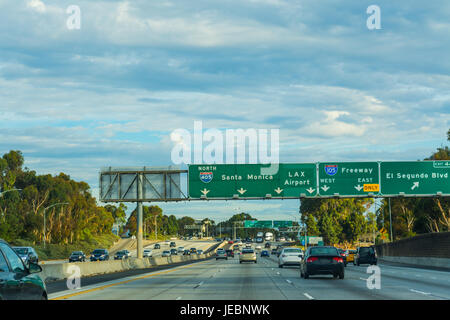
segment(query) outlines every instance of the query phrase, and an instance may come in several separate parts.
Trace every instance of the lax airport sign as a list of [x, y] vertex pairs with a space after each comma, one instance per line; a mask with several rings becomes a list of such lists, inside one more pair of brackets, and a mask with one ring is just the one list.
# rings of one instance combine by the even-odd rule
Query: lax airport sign
[[450, 161], [411, 161], [409, 162], [339, 162], [279, 164], [277, 172], [262, 173], [267, 165], [257, 164], [224, 164], [202, 165], [189, 165], [188, 176], [188, 193], [190, 199], [264, 199], [273, 198], [278, 199], [301, 198], [350, 197], [417, 196], [450, 196]]

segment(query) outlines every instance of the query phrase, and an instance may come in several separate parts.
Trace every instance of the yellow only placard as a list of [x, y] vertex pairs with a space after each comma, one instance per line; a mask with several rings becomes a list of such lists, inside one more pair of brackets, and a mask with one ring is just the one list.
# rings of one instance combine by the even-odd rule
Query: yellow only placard
[[378, 192], [380, 190], [379, 185], [380, 184], [364, 184], [364, 192]]

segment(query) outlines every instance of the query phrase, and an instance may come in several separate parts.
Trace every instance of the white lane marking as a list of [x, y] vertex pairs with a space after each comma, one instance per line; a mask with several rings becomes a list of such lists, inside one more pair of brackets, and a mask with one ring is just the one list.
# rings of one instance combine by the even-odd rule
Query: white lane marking
[[429, 293], [423, 292], [418, 290], [410, 289], [410, 291], [421, 294], [426, 295], [431, 295], [431, 293]]
[[431, 279], [436, 280], [438, 278], [434, 277], [431, 277]]
[[274, 269], [275, 268], [271, 268], [272, 272]]
[[203, 284], [204, 282], [203, 281], [201, 282], [195, 286], [194, 285], [194, 289], [197, 288]]
[[367, 279], [360, 277], [360, 280], [367, 281]]
[[286, 283], [287, 281], [289, 284], [293, 284], [291, 283], [293, 282], [288, 279], [286, 279]]
[[304, 293], [304, 294], [308, 299], [313, 300], [314, 298], [310, 295], [308, 293]]
[[280, 272], [277, 272], [277, 275], [280, 275]]
[[181, 300], [181, 296], [179, 297], [177, 297], [176, 300]]

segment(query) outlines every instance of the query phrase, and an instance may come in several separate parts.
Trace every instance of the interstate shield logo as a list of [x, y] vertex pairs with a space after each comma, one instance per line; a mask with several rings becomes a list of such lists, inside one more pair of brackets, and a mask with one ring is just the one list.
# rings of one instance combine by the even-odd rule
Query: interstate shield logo
[[205, 183], [209, 183], [213, 178], [213, 172], [200, 172], [200, 180]]
[[331, 176], [335, 175], [337, 173], [338, 169], [338, 165], [325, 165], [325, 170], [326, 174], [327, 174]]

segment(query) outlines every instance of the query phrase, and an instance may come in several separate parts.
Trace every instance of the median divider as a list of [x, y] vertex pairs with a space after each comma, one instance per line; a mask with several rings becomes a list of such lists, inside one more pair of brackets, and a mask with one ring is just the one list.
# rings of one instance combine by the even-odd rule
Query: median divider
[[[137, 258], [130, 258], [122, 260], [114, 260], [91, 262], [63, 263], [59, 264], [50, 264], [41, 266], [43, 270], [40, 274], [41, 277], [45, 282], [66, 279], [70, 277], [80, 276], [81, 277], [112, 273], [135, 269], [140, 269], [151, 268], [157, 266], [174, 264], [182, 262], [199, 260], [211, 257], [215, 253], [208, 253], [199, 255], [146, 258], [139, 259]], [[75, 266], [79, 268], [79, 274], [77, 268], [73, 267]]]

